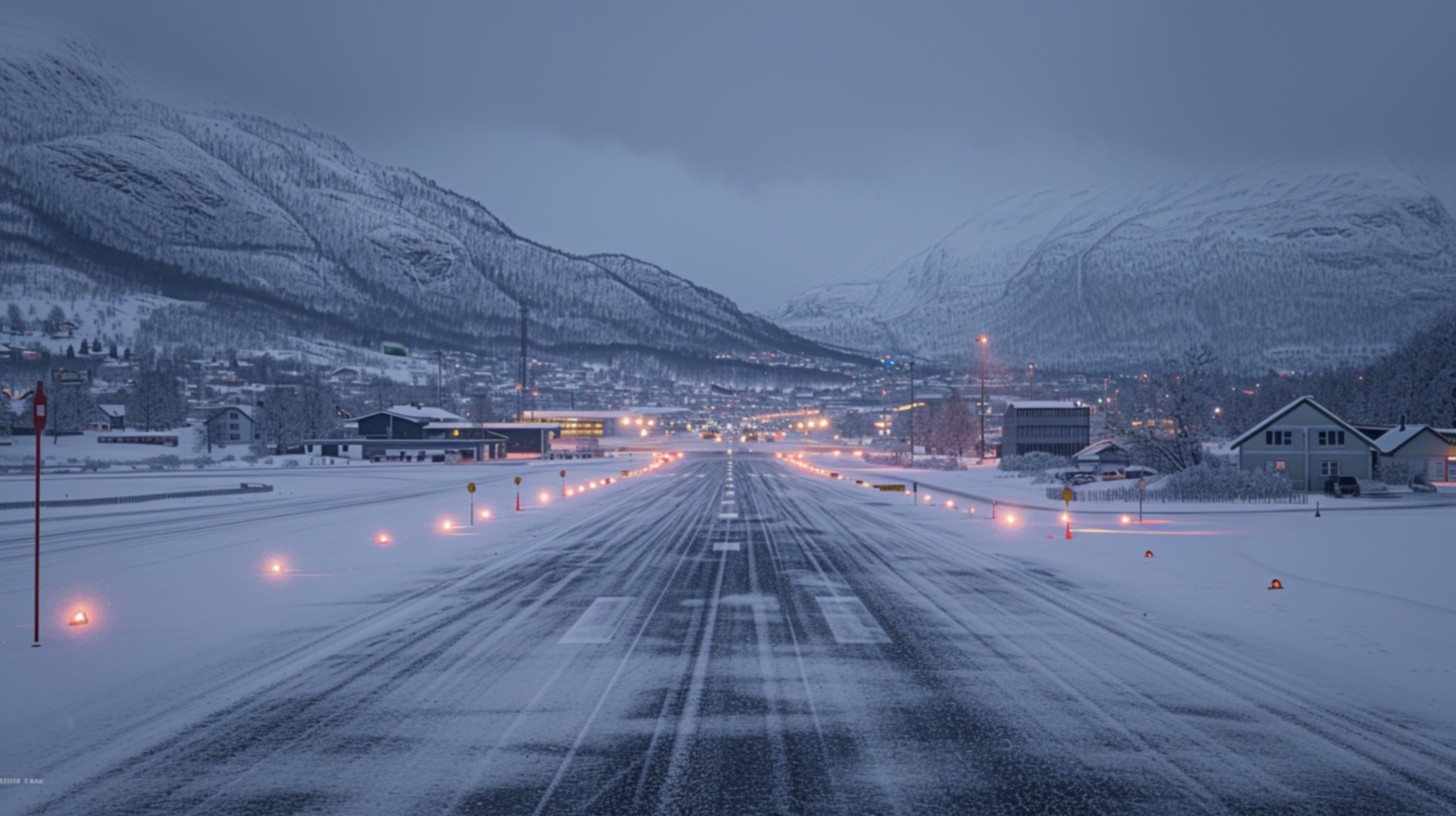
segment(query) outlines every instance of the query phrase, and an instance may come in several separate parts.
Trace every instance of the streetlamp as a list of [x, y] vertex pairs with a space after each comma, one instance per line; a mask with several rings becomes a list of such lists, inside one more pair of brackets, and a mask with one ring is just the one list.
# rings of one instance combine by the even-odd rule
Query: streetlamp
[[909, 464], [913, 467], [915, 443], [915, 430], [914, 415], [915, 406], [914, 383], [914, 368], [915, 364], [913, 360], [908, 362], [909, 372], [909, 394], [910, 398], [909, 415], [909, 439], [910, 443], [909, 458]]
[[1029, 387], [1028, 400], [1034, 400], [1035, 398], [1034, 384], [1035, 362], [1031, 363], [1028, 363], [1028, 379]]
[[987, 335], [980, 335], [977, 339], [980, 346], [980, 398], [978, 404], [979, 429], [979, 456], [983, 461], [985, 457], [985, 403], [986, 399], [985, 378], [985, 358], [988, 339]]

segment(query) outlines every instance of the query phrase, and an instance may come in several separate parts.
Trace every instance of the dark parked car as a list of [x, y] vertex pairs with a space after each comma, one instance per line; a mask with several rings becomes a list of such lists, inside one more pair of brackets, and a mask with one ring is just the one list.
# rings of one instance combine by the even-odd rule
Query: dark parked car
[[1360, 485], [1354, 476], [1327, 477], [1324, 486], [1324, 491], [1327, 495], [1336, 496], [1360, 496]]

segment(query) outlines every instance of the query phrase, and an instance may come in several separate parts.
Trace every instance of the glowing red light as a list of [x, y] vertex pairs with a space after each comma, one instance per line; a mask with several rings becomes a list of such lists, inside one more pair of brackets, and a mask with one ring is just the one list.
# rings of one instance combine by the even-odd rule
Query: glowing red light
[[392, 542], [391, 537], [386, 533], [380, 532], [377, 537], [377, 543], [381, 546], [389, 546]]
[[89, 618], [84, 611], [78, 610], [72, 614], [68, 622], [68, 625], [73, 626], [81, 626], [89, 624]]
[[1130, 524], [1131, 522], [1130, 516], [1126, 515], [1122, 515], [1120, 519], [1120, 523], [1124, 525]]

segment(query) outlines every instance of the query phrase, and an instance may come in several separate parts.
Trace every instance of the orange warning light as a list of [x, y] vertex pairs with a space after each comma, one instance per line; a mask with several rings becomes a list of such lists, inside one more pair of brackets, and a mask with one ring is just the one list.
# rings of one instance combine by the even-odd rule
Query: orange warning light
[[89, 618], [84, 611], [78, 610], [72, 614], [72, 615], [68, 621], [68, 626], [81, 626], [89, 624]]
[[1284, 588], [1281, 581], [1277, 578], [1272, 580], [1268, 588], [1268, 589], [1273, 590], [1281, 590]]

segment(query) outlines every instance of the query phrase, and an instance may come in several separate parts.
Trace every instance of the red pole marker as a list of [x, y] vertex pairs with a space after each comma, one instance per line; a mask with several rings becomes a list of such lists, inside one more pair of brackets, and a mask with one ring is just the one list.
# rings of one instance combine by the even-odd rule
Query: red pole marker
[[1281, 590], [1284, 588], [1281, 581], [1278, 579], [1273, 579], [1270, 584], [1268, 588], [1270, 590]]

